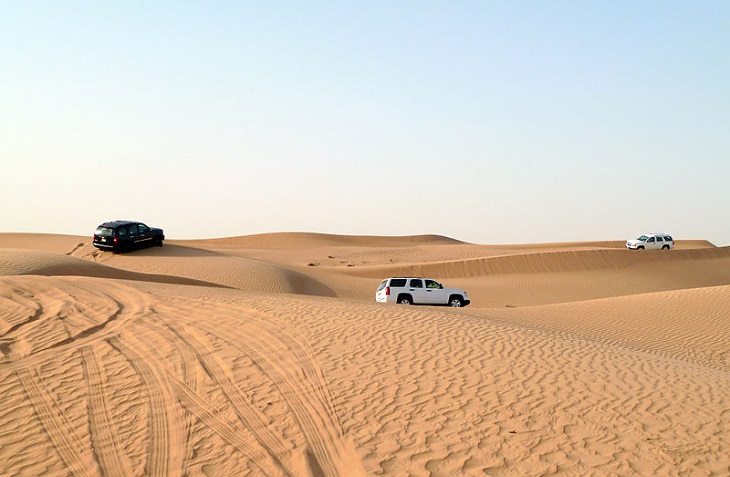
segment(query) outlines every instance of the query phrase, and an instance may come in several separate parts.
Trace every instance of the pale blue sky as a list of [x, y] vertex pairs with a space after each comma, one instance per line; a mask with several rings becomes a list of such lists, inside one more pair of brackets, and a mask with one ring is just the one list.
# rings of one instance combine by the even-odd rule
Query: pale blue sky
[[283, 231], [378, 235], [441, 234], [476, 243], [515, 243], [629, 238], [648, 231], [668, 231], [680, 239], [703, 239], [730, 246], [730, 1], [340, 2], [54, 2], [8, 1], [0, 3], [0, 232], [46, 232], [90, 235], [99, 222], [120, 218], [137, 219], [165, 229], [169, 238], [217, 237]]

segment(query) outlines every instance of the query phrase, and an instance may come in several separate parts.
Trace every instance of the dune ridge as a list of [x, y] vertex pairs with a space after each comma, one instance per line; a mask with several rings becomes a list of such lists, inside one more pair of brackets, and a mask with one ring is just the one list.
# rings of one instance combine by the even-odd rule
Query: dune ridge
[[0, 275], [32, 275], [55, 276], [77, 276], [144, 281], [184, 285], [207, 286], [224, 286], [220, 284], [173, 275], [142, 273], [117, 268], [67, 255], [50, 252], [44, 252], [35, 250], [13, 249], [0, 249]]
[[330, 234], [307, 232], [279, 232], [210, 239], [195, 239], [185, 240], [184, 243], [214, 248], [289, 248], [319, 246], [336, 246], [340, 245], [374, 247], [391, 246], [407, 246], [419, 244], [460, 244], [464, 242], [444, 236], [432, 234], [405, 236], [378, 236]]
[[390, 266], [359, 267], [348, 272], [363, 276], [438, 276], [452, 278], [464, 278], [488, 275], [522, 273], [546, 273], [603, 270], [632, 267], [644, 264], [653, 264], [692, 260], [730, 259], [730, 247], [688, 249], [668, 252], [656, 251], [598, 250], [578, 250], [522, 253], [463, 260], [453, 260], [430, 263]]

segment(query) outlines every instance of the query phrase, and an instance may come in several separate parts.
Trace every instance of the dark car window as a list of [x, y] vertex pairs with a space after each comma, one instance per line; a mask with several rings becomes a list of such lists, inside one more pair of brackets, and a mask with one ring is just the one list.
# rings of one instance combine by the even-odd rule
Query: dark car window
[[136, 235], [138, 232], [138, 228], [136, 224], [134, 224], [129, 226], [129, 231], [130, 235]]
[[415, 288], [423, 288], [423, 284], [422, 280], [418, 279], [412, 279], [410, 282], [410, 287]]
[[441, 284], [433, 280], [427, 279], [425, 280], [426, 286], [426, 288], [433, 289], [441, 289], [443, 288]]
[[663, 238], [661, 236], [657, 236], [656, 241], [659, 242], [663, 242]]
[[113, 235], [113, 231], [111, 228], [105, 227], [98, 227], [95, 232], [95, 236], [96, 235], [104, 237], [109, 237]]
[[142, 233], [147, 233], [149, 232], [149, 228], [145, 225], [144, 224], [140, 224], [138, 225], [139, 229], [139, 232]]
[[669, 242], [673, 241], [672, 237], [670, 236], [666, 236], [664, 237], [665, 241], [671, 241]]
[[127, 235], [127, 228], [123, 226], [124, 227], [119, 227], [117, 230], [117, 236], [122, 237]]
[[395, 287], [405, 287], [406, 283], [406, 279], [404, 278], [400, 279], [392, 279], [390, 285], [390, 286]]
[[655, 238], [654, 237], [650, 237], [647, 241], [647, 242], [652, 243], [654, 243], [655, 242]]

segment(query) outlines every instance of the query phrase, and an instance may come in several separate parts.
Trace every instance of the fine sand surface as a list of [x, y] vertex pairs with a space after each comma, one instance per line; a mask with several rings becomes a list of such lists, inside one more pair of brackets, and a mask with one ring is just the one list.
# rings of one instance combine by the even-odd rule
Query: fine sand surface
[[[474, 245], [439, 236], [389, 237], [283, 233], [206, 240], [170, 241], [163, 246], [118, 255], [93, 249], [89, 237], [33, 234], [0, 234], [0, 475], [230, 476], [546, 476], [730, 476], [730, 247], [716, 247], [706, 241], [678, 241], [675, 251], [625, 251], [622, 241], [500, 245]], [[463, 309], [377, 304], [373, 294], [382, 278], [405, 275], [427, 276], [468, 291], [473, 304]]]

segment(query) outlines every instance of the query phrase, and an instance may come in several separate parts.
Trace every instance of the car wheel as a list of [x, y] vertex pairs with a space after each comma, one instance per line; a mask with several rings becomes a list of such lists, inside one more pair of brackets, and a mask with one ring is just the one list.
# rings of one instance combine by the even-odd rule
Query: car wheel
[[662, 248], [662, 250], [669, 250], [670, 248], [670, 246], [668, 245], [664, 245]]
[[460, 297], [456, 297], [456, 296], [450, 298], [449, 305], [452, 307], [461, 307], [462, 305], [462, 301]]
[[410, 296], [405, 295], [400, 297], [399, 296], [398, 303], [401, 304], [406, 305], [410, 305], [412, 304], [412, 300]]
[[157, 240], [156, 238], [155, 244], [156, 246], [161, 247], [163, 246], [163, 240], [158, 238]]
[[646, 248], [643, 246], [639, 246], [638, 245], [637, 250], [643, 250]]

